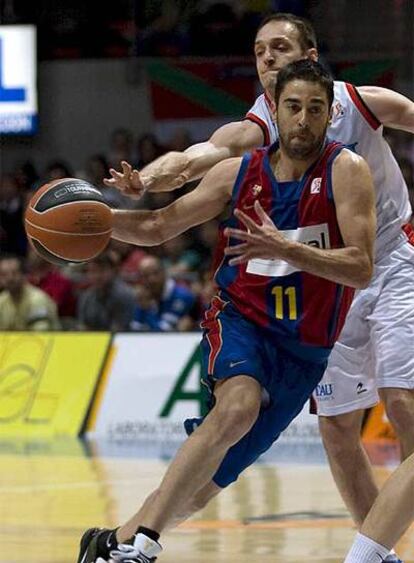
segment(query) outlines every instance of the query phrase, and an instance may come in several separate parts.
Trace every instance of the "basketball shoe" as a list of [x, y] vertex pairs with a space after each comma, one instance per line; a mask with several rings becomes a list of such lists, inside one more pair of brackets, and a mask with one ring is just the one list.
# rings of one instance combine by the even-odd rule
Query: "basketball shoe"
[[113, 542], [111, 541], [112, 535], [116, 531], [103, 528], [92, 528], [87, 530], [83, 535], [80, 542], [80, 548], [77, 563], [105, 563], [106, 559], [106, 554], [101, 553], [101, 549], [98, 544], [99, 540], [103, 538], [104, 535], [108, 536], [101, 541], [104, 541], [107, 548], [108, 555], [110, 550], [113, 546]]
[[109, 563], [152, 563], [156, 561], [158, 555], [161, 553], [162, 549], [161, 545], [157, 542], [149, 538], [145, 534], [139, 533], [134, 536], [132, 544], [119, 544], [117, 549], [110, 552], [110, 556]]

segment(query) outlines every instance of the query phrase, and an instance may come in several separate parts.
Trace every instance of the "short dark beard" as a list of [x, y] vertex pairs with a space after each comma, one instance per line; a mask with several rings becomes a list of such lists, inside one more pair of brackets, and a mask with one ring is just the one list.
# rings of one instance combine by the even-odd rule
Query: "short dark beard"
[[279, 134], [279, 139], [280, 145], [285, 153], [288, 157], [294, 160], [309, 160], [313, 156], [317, 157], [320, 153], [324, 144], [326, 135], [326, 129], [325, 132], [312, 144], [307, 147], [296, 148], [292, 149], [289, 144], [290, 143], [285, 142], [283, 135]]

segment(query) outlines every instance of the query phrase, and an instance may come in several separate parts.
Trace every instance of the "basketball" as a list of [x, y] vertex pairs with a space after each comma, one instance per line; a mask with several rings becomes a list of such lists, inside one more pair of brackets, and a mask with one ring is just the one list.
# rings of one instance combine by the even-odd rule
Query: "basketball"
[[41, 187], [32, 197], [26, 210], [25, 217], [25, 228], [28, 239], [37, 253], [50, 262], [60, 265], [68, 263], [81, 263], [92, 259], [101, 253], [105, 248], [110, 240], [112, 219], [111, 210], [98, 189], [86, 181], [72, 178], [65, 178], [53, 181]]

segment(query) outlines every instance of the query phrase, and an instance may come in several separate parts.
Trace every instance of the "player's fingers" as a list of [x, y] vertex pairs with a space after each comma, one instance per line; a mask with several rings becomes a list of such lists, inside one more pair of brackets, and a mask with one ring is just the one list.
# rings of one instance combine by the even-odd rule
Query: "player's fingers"
[[247, 243], [243, 243], [238, 245], [229, 246], [224, 249], [224, 254], [228, 256], [234, 255], [234, 256], [242, 254], [246, 251], [248, 247]]
[[133, 169], [131, 177], [131, 181], [132, 185], [135, 190], [143, 191], [144, 189], [139, 172], [137, 171], [139, 170]]
[[255, 211], [258, 216], [262, 222], [262, 224], [273, 224], [272, 220], [270, 218], [267, 213], [266, 213], [258, 200], [256, 200], [254, 206]]
[[237, 218], [251, 231], [256, 231], [259, 225], [256, 223], [242, 211], [239, 209], [235, 209], [234, 213]]
[[105, 185], [109, 187], [113, 187], [115, 182], [116, 181], [112, 178], [110, 179], [104, 178], [103, 182], [104, 182]]
[[225, 236], [242, 240], [246, 240], [250, 237], [250, 233], [238, 229], [226, 228], [224, 232]]
[[132, 168], [130, 164], [126, 161], [122, 161], [121, 163], [122, 169], [124, 174], [128, 176], [131, 174]]
[[116, 180], [122, 179], [123, 177], [123, 173], [119, 172], [112, 168], [109, 171], [113, 179], [114, 178]]
[[245, 263], [249, 260], [249, 257], [245, 254], [242, 255], [234, 258], [228, 261], [230, 266], [236, 266]]

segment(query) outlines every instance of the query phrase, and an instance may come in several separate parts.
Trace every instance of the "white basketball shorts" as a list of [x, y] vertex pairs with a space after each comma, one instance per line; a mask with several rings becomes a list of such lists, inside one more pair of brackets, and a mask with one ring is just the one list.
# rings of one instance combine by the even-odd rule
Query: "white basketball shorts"
[[317, 405], [317, 415], [332, 416], [370, 407], [376, 404], [379, 400], [377, 388], [386, 388], [414, 389], [414, 246], [407, 241], [376, 263], [374, 277], [369, 287], [356, 294], [340, 337], [333, 350], [324, 376], [313, 395]]

